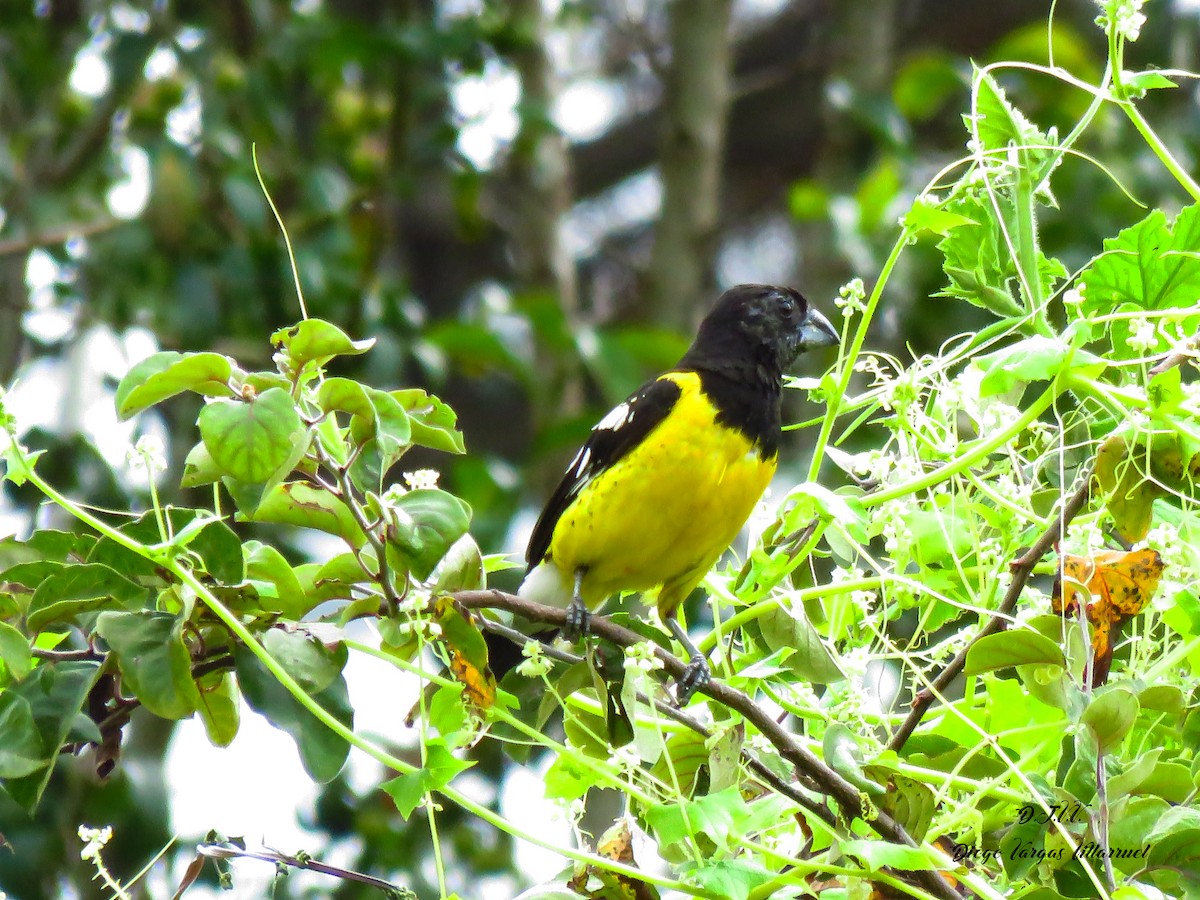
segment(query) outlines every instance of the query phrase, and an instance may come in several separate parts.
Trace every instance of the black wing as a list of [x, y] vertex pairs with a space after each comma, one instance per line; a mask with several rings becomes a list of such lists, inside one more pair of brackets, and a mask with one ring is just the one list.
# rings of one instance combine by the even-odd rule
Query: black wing
[[581, 490], [595, 477], [609, 468], [639, 444], [657, 424], [664, 420], [680, 396], [681, 388], [672, 380], [660, 378], [644, 385], [622, 403], [612, 409], [592, 430], [588, 439], [570, 465], [542, 512], [533, 530], [526, 556], [530, 570], [539, 564], [548, 552], [554, 530], [561, 516]]

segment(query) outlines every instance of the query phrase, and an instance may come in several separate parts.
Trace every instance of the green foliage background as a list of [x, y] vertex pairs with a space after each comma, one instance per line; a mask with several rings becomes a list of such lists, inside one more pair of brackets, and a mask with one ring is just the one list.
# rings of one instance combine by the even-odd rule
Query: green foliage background
[[[170, 839], [162, 782], [128, 779], [129, 761], [160, 758], [173, 720], [199, 715], [213, 744], [226, 745], [239, 729], [240, 699], [294, 739], [307, 772], [326, 785], [313, 824], [332, 841], [361, 840], [356, 867], [425, 896], [471, 893], [480, 876], [512, 877], [511, 840], [540, 837], [465, 794], [455, 777], [470, 767], [494, 780], [533, 744], [554, 755], [546, 793], [569, 804], [608, 786], [668, 864], [650, 883], [695, 896], [936, 895], [946, 869], [981, 897], [1199, 896], [1195, 664], [1200, 635], [1193, 472], [1199, 451], [1194, 364], [1200, 276], [1192, 74], [1167, 67], [1170, 37], [1195, 23], [1165, 11], [1146, 23], [1139, 3], [1110, 0], [1011, 29], [970, 69], [951, 52], [918, 47], [900, 58], [885, 90], [850, 90], [840, 164], [792, 172], [776, 199], [823, 258], [806, 267], [805, 292], [822, 307], [839, 290], [845, 337], [830, 369], [797, 382], [812, 456], [759, 541], [705, 582], [718, 616], [694, 605], [718, 679], [788, 724], [781, 736], [736, 697], [688, 707], [704, 734], [637, 699], [658, 694], [653, 656], [632, 650], [606, 689], [582, 664], [512, 683], [481, 714], [432, 656], [482, 665], [479, 636], [441, 595], [484, 606], [474, 588], [515, 583], [494, 556], [524, 499], [518, 468], [536, 485], [603, 406], [676, 355], [681, 339], [635, 324], [595, 329], [517, 274], [497, 209], [507, 171], [474, 167], [458, 150], [451, 77], [518, 57], [531, 38], [506, 3], [460, 18], [420, 7], [115, 7], [39, 6], [4, 23], [3, 274], [9, 297], [3, 380], [37, 371], [28, 356], [67, 358], [88, 329], [150, 329], [159, 348], [111, 387], [116, 413], [167, 433], [171, 474], [147, 490], [73, 429], [29, 431], [5, 415], [4, 487], [31, 527], [0, 545], [0, 832], [16, 852], [0, 855], [0, 890], [31, 899], [90, 884], [97, 863], [77, 858], [79, 824], [112, 823], [117, 837], [101, 856], [110, 891], [145, 892], [139, 872]], [[1109, 683], [1096, 684], [1087, 622], [1051, 614], [1056, 554], [1025, 560], [1026, 550], [1055, 529], [1096, 468], [1098, 484], [1056, 543], [1082, 557], [1127, 541], [1159, 551], [1165, 571], [1149, 605], [1121, 632]], [[372, 655], [425, 680], [415, 748], [389, 748], [355, 731], [342, 671], [351, 652]], [[133, 145], [149, 160], [152, 193], [141, 217], [118, 221], [102, 201]], [[538, 383], [544, 354], [585, 361], [578, 404], [562, 412]], [[92, 39], [111, 67], [110, 90], [91, 100], [68, 88], [69, 71]], [[379, 792], [357, 797], [341, 771], [353, 746], [397, 773]], [[297, 325], [289, 257], [253, 170], [251, 144], [288, 230], [309, 316]], [[593, 866], [591, 889], [621, 896], [622, 865], [564, 846], [563, 859]], [[67, 338], [20, 337], [23, 312], [71, 311]], [[35, 247], [60, 265], [50, 292], [30, 295], [22, 279]], [[558, 24], [612, 36], [595, 8], [566, 4]], [[181, 141], [170, 116], [192, 96], [202, 98], [201, 131]], [[330, 534], [340, 549], [309, 559], [292, 526]], [[1137, 859], [1073, 858], [1089, 843], [1149, 849]], [[927, 842], [940, 837], [977, 851], [971, 868], [957, 868]], [[902, 740], [908, 698], [924, 689], [940, 696]], [[148, 79], [145, 63], [164, 45], [177, 56], [173, 74]], [[377, 618], [381, 648], [345, 636], [346, 624]], [[965, 679], [935, 689], [937, 675], [967, 646]], [[181, 879], [198, 835], [167, 850]], [[437, 487], [400, 476], [430, 465], [445, 473]], [[633, 714], [633, 731], [605, 700], [612, 690]], [[276, 897], [305, 890], [294, 877], [277, 881]], [[997, 613], [1007, 629], [974, 641]], [[519, 108], [524, 121], [545, 121], [545, 109]], [[345, 880], [339, 897], [375, 890]], [[104, 787], [87, 770], [116, 768]], [[86, 766], [62, 752], [90, 747]], [[1050, 814], [1079, 804], [1079, 821]], [[150, 443], [135, 454], [152, 471]]]

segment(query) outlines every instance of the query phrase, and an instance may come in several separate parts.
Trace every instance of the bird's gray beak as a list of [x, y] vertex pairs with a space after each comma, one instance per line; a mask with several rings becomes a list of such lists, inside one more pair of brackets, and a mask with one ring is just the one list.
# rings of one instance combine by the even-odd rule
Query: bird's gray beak
[[840, 339], [838, 333], [828, 319], [815, 309], [810, 308], [801, 325], [799, 332], [800, 336], [799, 347], [802, 351], [806, 351], [822, 347], [838, 345]]

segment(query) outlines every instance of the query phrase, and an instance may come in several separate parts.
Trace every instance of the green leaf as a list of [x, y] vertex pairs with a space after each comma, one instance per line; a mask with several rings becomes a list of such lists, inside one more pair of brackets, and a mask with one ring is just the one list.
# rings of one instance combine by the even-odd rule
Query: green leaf
[[545, 799], [571, 801], [583, 797], [596, 783], [596, 773], [594, 767], [581, 762], [567, 754], [560, 754], [551, 765], [544, 776]]
[[0, 694], [0, 781], [26, 777], [48, 766], [51, 761], [43, 750], [41, 738], [34, 719], [30, 702], [17, 694], [10, 691]]
[[456, 415], [452, 409], [436, 397], [420, 389], [406, 389], [389, 392], [410, 417], [411, 439], [414, 444], [441, 451], [459, 454], [465, 453], [463, 437], [456, 427]]
[[350, 413], [350, 433], [354, 441], [360, 445], [374, 437], [385, 458], [396, 458], [407, 448], [411, 435], [411, 427], [408, 416], [403, 407], [391, 394], [368, 387], [348, 378], [332, 377], [324, 381], [318, 392], [318, 403], [326, 413], [340, 411]]
[[720, 897], [724, 900], [747, 900], [756, 889], [777, 878], [777, 874], [751, 862], [739, 859], [707, 859], [699, 863], [689, 862], [682, 867], [689, 879], [708, 891], [710, 896]]
[[814, 684], [831, 684], [845, 678], [829, 650], [800, 607], [790, 611], [777, 607], [758, 619], [761, 633], [767, 648], [772, 652], [787, 648], [793, 650], [784, 661], [798, 679]]
[[[33, 812], [48, 782], [59, 752], [100, 672], [100, 664], [90, 661], [64, 661], [35, 667], [26, 678], [9, 686], [0, 698], [19, 698], [27, 702], [38, 732], [45, 766], [25, 776], [4, 781], [4, 791], [29, 813]], [[33, 748], [27, 735], [23, 738], [19, 727], [16, 733], [25, 754]]]
[[486, 587], [483, 558], [479, 547], [470, 534], [465, 534], [452, 545], [437, 566], [433, 574], [432, 594], [449, 593], [462, 590], [477, 590]]
[[0, 483], [7, 481], [11, 483], [16, 487], [20, 487], [24, 485], [33, 471], [37, 461], [46, 451], [41, 450], [32, 452], [27, 452], [21, 449], [16, 441], [5, 441], [0, 447], [0, 474]]
[[[1123, 310], [1192, 310], [1200, 289], [1200, 205], [1184, 207], [1169, 227], [1162, 209], [1154, 209], [1140, 222], [1123, 230], [1116, 237], [1104, 240], [1104, 251], [1079, 276], [1084, 300], [1079, 309], [1087, 315], [1102, 315]], [[1112, 346], [1119, 356], [1125, 357], [1156, 353], [1167, 349], [1167, 336], [1159, 335], [1157, 345], [1147, 350], [1128, 348], [1127, 341], [1131, 325], [1126, 321], [1112, 323]], [[1200, 322], [1200, 315], [1190, 314], [1182, 318], [1180, 327], [1186, 334], [1194, 331]]]
[[[1170, 807], [1165, 801], [1157, 797], [1132, 797], [1116, 805], [1110, 813], [1108, 843], [1115, 849], [1136, 850], [1145, 846], [1149, 835], [1155, 830], [1158, 822]], [[1126, 871], [1141, 869], [1146, 863], [1144, 859], [1113, 859], [1114, 865], [1119, 869]]]
[[1141, 99], [1149, 90], [1177, 88], [1178, 84], [1162, 73], [1157, 71], [1150, 70], [1139, 72], [1124, 72], [1122, 78], [1123, 85], [1130, 99]]
[[396, 553], [402, 563], [403, 570], [411, 572], [418, 579], [423, 581], [427, 579], [452, 545], [465, 534], [470, 522], [470, 507], [457, 497], [438, 489], [418, 489], [404, 494], [395, 500], [388, 528], [388, 550]]
[[1181, 804], [1187, 802], [1194, 789], [1193, 778], [1188, 767], [1178, 762], [1163, 761], [1156, 764], [1148, 777], [1137, 787], [1136, 793], [1159, 797], [1172, 803]]
[[886, 787], [869, 779], [863, 772], [863, 755], [856, 736], [848, 727], [840, 723], [833, 722], [827, 728], [822, 740], [823, 755], [830, 767], [843, 777], [865, 793], [879, 800], [886, 794]]
[[972, 675], [1019, 665], [1034, 664], [1049, 664], [1065, 666], [1065, 657], [1060, 647], [1052, 640], [1034, 631], [1023, 629], [982, 636], [967, 651], [965, 674]]
[[1137, 718], [1139, 707], [1137, 699], [1129, 690], [1117, 687], [1096, 696], [1084, 711], [1080, 721], [1095, 734], [1101, 753], [1107, 752], [1121, 742], [1128, 733]]
[[1185, 705], [1185, 699], [1182, 691], [1178, 686], [1169, 684], [1162, 684], [1148, 686], [1138, 694], [1139, 708], [1166, 712], [1174, 716], [1182, 715]]
[[180, 486], [186, 488], [196, 487], [216, 483], [221, 479], [222, 471], [212, 458], [204, 444], [200, 442], [194, 446], [185, 458], [183, 472], [181, 477]]
[[948, 236], [954, 229], [967, 225], [979, 225], [975, 220], [956, 212], [946, 209], [943, 204], [935, 204], [926, 197], [921, 195], [902, 219], [905, 229], [915, 234], [926, 231], [943, 236]]
[[293, 326], [276, 331], [271, 337], [272, 344], [282, 347], [284, 362], [290, 371], [299, 373], [309, 362], [321, 366], [337, 355], [361, 355], [375, 344], [374, 338], [354, 342], [337, 326], [319, 319], [307, 319]]
[[255, 585], [259, 595], [261, 607], [265, 610], [279, 613], [286, 619], [299, 620], [317, 604], [307, 596], [297, 574], [281, 553], [272, 546], [251, 540], [238, 548], [245, 553], [245, 577]]
[[[984, 151], [1006, 150], [1009, 146], [1046, 145], [1049, 141], [1048, 136], [1043, 133], [1009, 102], [1005, 94], [990, 74], [977, 73], [977, 96], [975, 128], [968, 119], [968, 130], [977, 135]], [[1047, 150], [1041, 150], [1039, 155], [1046, 156]]]
[[202, 677], [198, 683], [200, 699], [197, 709], [209, 740], [214, 746], [223, 747], [230, 746], [240, 727], [240, 700], [232, 674], [228, 672], [213, 672]]
[[[349, 751], [349, 744], [327, 727], [289, 693], [249, 650], [240, 646], [234, 650], [237, 677], [244, 696], [250, 707], [266, 717], [273, 725], [291, 736], [296, 743], [302, 763], [311, 777], [319, 783], [327, 783], [336, 776], [344, 764]], [[353, 726], [353, 710], [349, 703], [345, 681], [340, 672], [332, 683], [311, 698], [347, 728]]]
[[207, 404], [200, 414], [198, 423], [202, 440], [213, 461], [225, 475], [249, 484], [263, 484], [285, 476], [302, 457], [307, 447], [308, 433], [288, 392], [273, 387], [248, 402], [229, 400]]
[[351, 511], [343, 502], [324, 489], [303, 481], [293, 481], [274, 486], [263, 498], [252, 513], [243, 513], [248, 520], [293, 525], [311, 528], [341, 537], [353, 548], [361, 548], [366, 542], [366, 536], [355, 520]]
[[[42, 561], [68, 562], [86, 559], [87, 555], [96, 542], [95, 535], [49, 529], [34, 531], [26, 541], [11, 537], [0, 540], [0, 571], [19, 563]], [[14, 580], [6, 577], [5, 572], [0, 572], [0, 580]], [[36, 588], [37, 582], [29, 585]]]
[[1037, 335], [1023, 340], [1001, 350], [975, 359], [971, 364], [983, 372], [979, 393], [983, 398], [1005, 393], [1017, 386], [1033, 381], [1052, 379], [1065, 369], [1091, 379], [1101, 374], [1108, 365], [1106, 360], [1082, 350], [1075, 350], [1058, 339]]
[[425, 741], [425, 763], [422, 768], [412, 773], [399, 776], [381, 785], [382, 789], [392, 797], [402, 818], [408, 819], [416, 808], [429, 793], [441, 790], [458, 774], [475, 765], [475, 761], [456, 758], [440, 737]]
[[182, 638], [184, 620], [171, 614], [144, 610], [135, 612], [104, 612], [97, 618], [96, 631], [110, 647], [120, 669], [123, 689], [139, 699], [147, 710], [165, 719], [181, 719], [193, 714], [200, 702], [199, 693], [191, 673], [191, 655]]
[[23, 634], [14, 627], [4, 622], [0, 622], [0, 661], [6, 666], [10, 677], [18, 681], [28, 675], [33, 666], [32, 655], [29, 641]]
[[199, 511], [185, 510], [171, 512], [192, 513], [197, 517], [180, 528], [177, 524], [173, 546], [186, 548], [200, 558], [204, 571], [220, 584], [230, 586], [240, 584], [245, 577], [241, 541], [234, 531], [222, 520], [202, 517]]
[[725, 847], [731, 834], [741, 834], [740, 826], [748, 816], [747, 806], [736, 786], [719, 792], [706, 795], [694, 800], [650, 806], [646, 810], [646, 820], [661, 846], [669, 846], [702, 834], [719, 847]]
[[27, 615], [27, 626], [30, 632], [40, 632], [48, 625], [69, 620], [80, 613], [116, 607], [130, 609], [142, 607], [150, 598], [150, 590], [131, 581], [109, 566], [93, 563], [81, 563], [63, 567], [46, 578], [34, 592]]
[[1174, 867], [1183, 870], [1195, 869], [1200, 863], [1200, 812], [1188, 806], [1173, 806], [1165, 811], [1145, 839], [1151, 849], [1145, 864], [1152, 866]]
[[119, 417], [124, 420], [170, 397], [189, 390], [209, 397], [229, 397], [234, 393], [229, 384], [236, 367], [229, 358], [220, 354], [208, 352], [186, 354], [173, 351], [156, 353], [134, 365], [120, 382], [116, 392], [116, 406]]
[[928, 855], [923, 849], [884, 841], [854, 840], [843, 843], [841, 847], [844, 853], [857, 857], [863, 861], [871, 871], [879, 871], [884, 868], [894, 868], [909, 871], [932, 870], [933, 864]]
[[260, 636], [261, 643], [270, 654], [298, 683], [308, 694], [318, 694], [330, 687], [339, 677], [349, 656], [344, 644], [338, 644], [336, 650], [331, 650], [307, 632], [286, 630], [281, 628], [270, 628]]

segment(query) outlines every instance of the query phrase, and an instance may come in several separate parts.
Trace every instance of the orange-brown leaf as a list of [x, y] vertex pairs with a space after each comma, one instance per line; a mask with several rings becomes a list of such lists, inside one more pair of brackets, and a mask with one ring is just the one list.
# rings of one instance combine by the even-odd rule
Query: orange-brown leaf
[[1091, 556], [1063, 555], [1061, 579], [1056, 582], [1052, 605], [1053, 610], [1060, 615], [1075, 614], [1082, 604], [1092, 629], [1093, 667], [1093, 686], [1105, 683], [1111, 664], [1113, 649], [1113, 635], [1130, 619], [1145, 609], [1157, 588], [1165, 566], [1158, 552], [1150, 549], [1133, 551], [1104, 551]]

